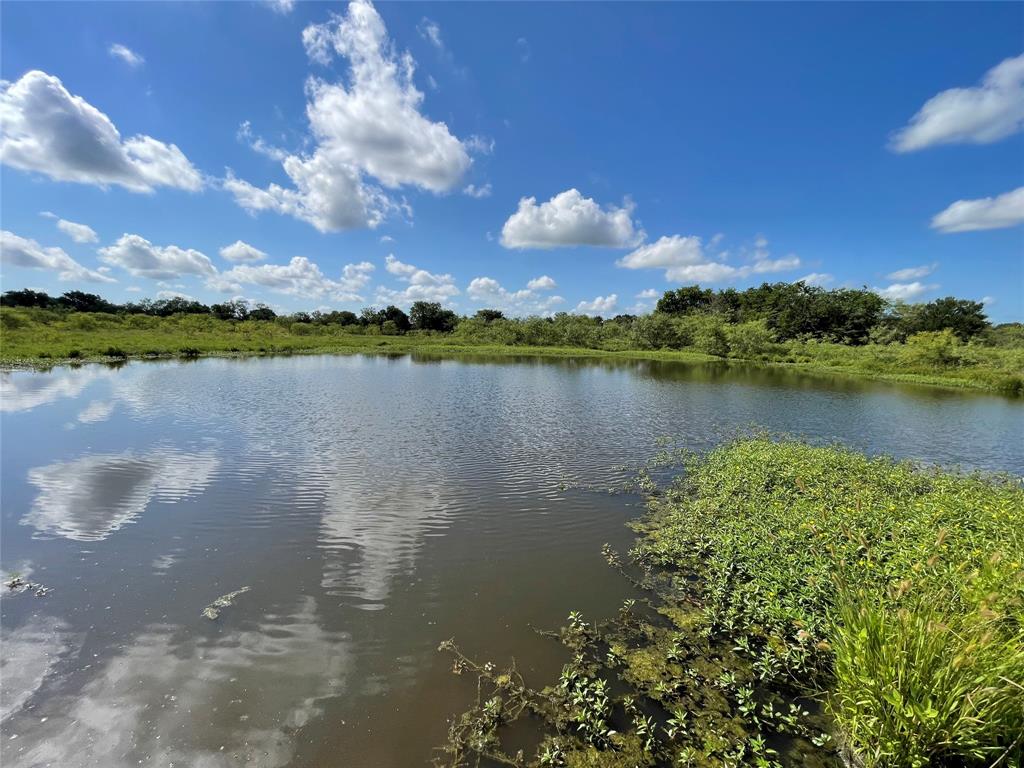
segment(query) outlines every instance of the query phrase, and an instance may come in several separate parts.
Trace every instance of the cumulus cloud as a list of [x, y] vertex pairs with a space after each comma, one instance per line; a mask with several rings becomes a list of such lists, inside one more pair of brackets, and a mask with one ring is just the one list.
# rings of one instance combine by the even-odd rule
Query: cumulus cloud
[[480, 187], [473, 184], [469, 184], [463, 189], [463, 193], [468, 196], [475, 198], [482, 198], [489, 197], [492, 193], [492, 188], [490, 183], [486, 183]]
[[[630, 269], [664, 269], [666, 280], [673, 282], [715, 283], [736, 280], [754, 275], [788, 271], [800, 267], [800, 259], [793, 254], [775, 259], [770, 258], [767, 239], [760, 237], [756, 240], [750, 263], [738, 266], [725, 263], [726, 253], [719, 253], [713, 256], [708, 253], [700, 237], [674, 235], [662, 237], [654, 243], [645, 244], [617, 261], [618, 266]], [[709, 247], [717, 246], [722, 238], [716, 235], [709, 243]]]
[[0, 234], [0, 263], [12, 266], [33, 269], [56, 271], [60, 281], [84, 281], [102, 283], [113, 283], [117, 281], [97, 271], [88, 269], [70, 257], [63, 249], [56, 247], [43, 247], [37, 241], [19, 236], [4, 229]]
[[267, 254], [251, 245], [238, 239], [235, 243], [222, 247], [219, 251], [222, 258], [232, 262], [249, 262], [262, 260], [267, 258]]
[[295, 4], [295, 0], [265, 0], [268, 6], [275, 12], [284, 15], [289, 14], [294, 8]]
[[348, 61], [348, 84], [311, 77], [307, 82], [307, 113], [315, 149], [309, 154], [282, 154], [282, 167], [291, 181], [291, 187], [272, 184], [262, 189], [229, 173], [223, 185], [242, 207], [254, 212], [270, 210], [300, 218], [324, 232], [376, 226], [390, 213], [404, 208], [384, 191], [409, 186], [437, 193], [448, 192], [458, 184], [472, 162], [466, 147], [453, 135], [445, 123], [431, 121], [420, 112], [424, 96], [413, 84], [415, 64], [409, 53], [397, 54], [382, 20], [370, 2], [354, 0], [344, 16], [333, 15], [327, 23], [307, 26], [301, 37], [310, 59], [326, 66], [336, 54]]
[[995, 142], [1021, 130], [1024, 125], [1024, 54], [1005, 60], [987, 72], [979, 85], [973, 87], [948, 89], [929, 99], [907, 125], [893, 136], [889, 146], [896, 152], [909, 152], [936, 145], [954, 143], [985, 144]]
[[369, 261], [344, 266], [340, 279], [336, 280], [326, 277], [318, 265], [305, 257], [297, 256], [284, 265], [265, 264], [260, 266], [240, 265], [222, 273], [208, 282], [209, 287], [228, 293], [239, 293], [244, 285], [254, 285], [263, 287], [275, 292], [295, 296], [321, 298], [329, 297], [339, 301], [362, 301], [363, 297], [359, 293], [369, 282], [375, 267]]
[[177, 146], [159, 141], [149, 136], [140, 135], [124, 140], [109, 118], [81, 97], [70, 93], [58, 78], [34, 69], [15, 82], [0, 82], [0, 122], [4, 127], [0, 141], [0, 161], [12, 167], [45, 175], [55, 180], [91, 184], [103, 187], [115, 184], [135, 192], [151, 192], [157, 187], [163, 186], [195, 191], [203, 186], [202, 177]]
[[928, 292], [939, 288], [938, 284], [924, 284], [918, 281], [906, 283], [895, 283], [883, 288], [874, 288], [874, 291], [883, 297], [890, 300], [906, 301], [910, 301]]
[[498, 309], [509, 315], [515, 316], [538, 315], [550, 315], [559, 304], [564, 303], [564, 298], [557, 295], [544, 295], [540, 292], [552, 290], [557, 286], [550, 277], [543, 276], [530, 281], [527, 288], [516, 291], [509, 291], [496, 280], [489, 277], [477, 277], [472, 280], [467, 289], [467, 296], [482, 307]]
[[925, 277], [934, 272], [938, 265], [935, 263], [932, 264], [905, 268], [894, 271], [886, 275], [886, 278], [898, 282], [906, 282]]
[[653, 289], [646, 289], [635, 295], [635, 298], [643, 300], [648, 300], [658, 298], [661, 294], [657, 290]]
[[827, 273], [812, 272], [798, 279], [796, 282], [802, 282], [807, 285], [824, 287], [834, 282], [834, 275]]
[[452, 297], [461, 294], [451, 274], [436, 274], [407, 263], [402, 262], [392, 255], [387, 255], [385, 262], [385, 270], [407, 285], [401, 291], [382, 286], [377, 289], [377, 302], [399, 305], [407, 305], [420, 300], [447, 303]]
[[592, 316], [609, 314], [613, 312], [617, 306], [618, 299], [617, 294], [611, 294], [607, 296], [597, 296], [591, 301], [581, 301], [573, 310], [575, 314], [583, 314]]
[[216, 274], [216, 270], [209, 258], [201, 252], [193, 249], [184, 249], [174, 245], [164, 246], [156, 246], [141, 236], [134, 234], [124, 234], [116, 243], [99, 250], [100, 260], [113, 267], [120, 267], [133, 276], [162, 280], [174, 279], [186, 275], [211, 276]]
[[121, 60], [132, 67], [138, 67], [145, 63], [144, 57], [122, 44], [116, 43], [110, 46], [108, 50], [110, 55]]
[[56, 220], [56, 226], [73, 240], [78, 243], [91, 243], [99, 241], [98, 235], [92, 228], [87, 225], [66, 220], [49, 211], [44, 211], [39, 215]]
[[539, 205], [535, 197], [521, 198], [517, 211], [504, 223], [500, 242], [507, 248], [550, 248], [581, 245], [623, 248], [634, 246], [643, 241], [644, 233], [636, 228], [632, 220], [633, 205], [628, 203], [622, 207], [607, 206], [603, 208], [591, 198], [585, 198], [577, 189], [572, 188]]
[[527, 284], [528, 289], [538, 291], [548, 291], [557, 288], [557, 284], [554, 279], [546, 275], [544, 275], [531, 279]]
[[945, 233], [961, 232], [1005, 228], [1015, 226], [1024, 222], [1024, 186], [995, 197], [957, 201], [933, 217], [931, 224], [933, 228]]

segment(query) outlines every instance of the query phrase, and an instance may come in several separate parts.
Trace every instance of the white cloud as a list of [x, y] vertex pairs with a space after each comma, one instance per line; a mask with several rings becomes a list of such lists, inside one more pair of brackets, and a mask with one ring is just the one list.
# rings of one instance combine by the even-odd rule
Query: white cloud
[[894, 271], [886, 275], [886, 278], [898, 282], [906, 282], [922, 278], [927, 276], [934, 272], [938, 265], [934, 263], [932, 264], [905, 268]]
[[193, 249], [184, 249], [174, 245], [166, 246], [155, 246], [143, 237], [133, 234], [124, 234], [116, 243], [99, 250], [101, 261], [112, 266], [121, 268], [134, 276], [162, 280], [172, 279], [187, 275], [211, 276], [216, 274], [216, 270], [209, 258], [201, 252]]
[[477, 277], [472, 280], [467, 289], [467, 295], [481, 307], [498, 309], [509, 315], [517, 316], [536, 315], [550, 315], [556, 306], [565, 302], [563, 297], [555, 295], [543, 295], [539, 292], [556, 288], [555, 282], [549, 277], [543, 276], [530, 281], [527, 288], [516, 291], [508, 291], [495, 279], [488, 277]]
[[407, 284], [403, 290], [396, 290], [382, 286], [377, 289], [377, 302], [406, 305], [419, 300], [445, 303], [460, 293], [451, 274], [436, 274], [402, 262], [390, 254], [386, 258], [385, 268], [387, 272], [398, 277], [400, 281]]
[[108, 51], [111, 56], [118, 58], [132, 67], [138, 67], [145, 63], [144, 57], [127, 47], [118, 43], [110, 45]]
[[51, 219], [55, 219], [57, 223], [56, 226], [73, 240], [78, 243], [91, 243], [99, 241], [98, 235], [92, 228], [87, 225], [70, 221], [60, 218], [50, 211], [42, 211], [40, 215]]
[[265, 0], [268, 6], [275, 12], [284, 15], [291, 13], [295, 5], [295, 0]]
[[592, 301], [581, 301], [573, 311], [576, 314], [584, 314], [593, 316], [598, 315], [607, 315], [614, 311], [617, 306], [618, 298], [616, 294], [611, 294], [605, 297], [599, 296], [595, 297]]
[[619, 266], [631, 269], [658, 268], [672, 270], [685, 266], [697, 265], [706, 261], [701, 237], [673, 235], [662, 237], [654, 243], [646, 244], [620, 259], [617, 263]]
[[333, 280], [326, 277], [318, 265], [305, 257], [296, 256], [286, 265], [265, 264], [260, 266], [240, 265], [222, 273], [209, 281], [208, 286], [226, 293], [240, 293], [243, 285], [261, 286], [274, 292], [307, 298], [319, 298], [330, 297], [338, 301], [363, 301], [358, 292], [368, 284], [375, 267], [369, 261], [345, 265], [340, 280]]
[[495, 139], [473, 134], [468, 137], [463, 143], [468, 151], [478, 154], [489, 155], [493, 153], [496, 145]]
[[994, 229], [1011, 227], [1024, 223], [1024, 186], [993, 198], [991, 197], [972, 200], [958, 200], [934, 217], [931, 223], [932, 228], [948, 233]]
[[251, 245], [238, 239], [235, 243], [222, 247], [219, 252], [222, 258], [232, 262], [249, 262], [262, 260], [267, 258], [267, 254]]
[[0, 141], [0, 161], [14, 168], [43, 174], [55, 180], [106, 186], [116, 184], [135, 192], [151, 192], [155, 187], [164, 186], [196, 191], [203, 186], [202, 177], [176, 145], [164, 143], [143, 134], [124, 140], [108, 117], [79, 96], [70, 94], [59, 79], [34, 69], [13, 83], [0, 81], [0, 121], [4, 128]]
[[928, 100], [907, 126], [895, 133], [889, 146], [896, 152], [909, 152], [940, 144], [958, 143], [985, 144], [995, 142], [1021, 130], [1024, 125], [1024, 54], [1013, 58], [1008, 58], [987, 72], [979, 86], [964, 88], [953, 88], [942, 92]]
[[633, 206], [629, 203], [620, 208], [611, 206], [603, 208], [592, 199], [583, 197], [577, 189], [573, 188], [559, 194], [539, 206], [535, 197], [521, 198], [517, 211], [504, 223], [501, 238], [502, 245], [507, 248], [549, 248], [584, 245], [623, 248], [635, 246], [643, 240], [644, 232], [635, 228], [632, 219]]
[[[719, 253], [713, 257], [707, 253], [699, 236], [662, 236], [658, 241], [641, 246], [615, 262], [618, 266], [631, 269], [664, 269], [666, 280], [673, 282], [715, 283], [736, 280], [754, 275], [788, 271], [800, 266], [800, 259], [793, 254], [777, 259], [771, 259], [766, 238], [758, 237], [754, 245], [751, 263], [739, 266], [723, 263], [727, 253]], [[713, 246], [718, 244], [722, 238], [716, 235], [708, 245]]]
[[753, 264], [748, 267], [740, 267], [738, 271], [742, 277], [746, 274], [763, 274], [788, 271], [798, 268], [801, 264], [800, 259], [793, 254], [776, 259], [758, 259]]
[[441, 31], [439, 25], [425, 16], [417, 26], [417, 30], [421, 37], [428, 41], [435, 47], [440, 50], [444, 50], [444, 44], [441, 35]]
[[328, 23], [311, 25], [303, 31], [303, 42], [310, 58], [327, 66], [335, 54], [349, 61], [348, 85], [312, 77], [306, 82], [307, 112], [315, 149], [309, 154], [287, 155], [281, 163], [293, 186], [270, 185], [263, 190], [229, 173], [224, 184], [241, 206], [251, 211], [271, 210], [305, 220], [322, 232], [376, 226], [391, 212], [403, 209], [403, 203], [392, 200], [373, 180], [389, 190], [409, 186], [440, 194], [456, 187], [472, 162], [465, 146], [450, 132], [446, 123], [430, 121], [420, 111], [424, 95], [413, 84], [415, 64], [409, 53], [397, 54], [382, 21], [370, 2], [354, 0], [344, 16], [333, 15]]
[[388, 235], [384, 235], [379, 238], [379, 242], [383, 243], [394, 242], [394, 238], [392, 236]]
[[197, 301], [196, 297], [176, 291], [168, 290], [162, 290], [157, 293], [157, 298], [162, 300], [179, 299], [190, 301]]
[[524, 37], [519, 37], [516, 42], [516, 46], [521, 62], [525, 63], [529, 61], [532, 54], [532, 50], [529, 41]]
[[834, 282], [834, 275], [827, 273], [812, 272], [800, 278], [796, 282], [804, 282], [806, 285], [824, 287]]
[[58, 272], [58, 279], [62, 281], [85, 281], [101, 283], [114, 283], [118, 281], [97, 271], [88, 269], [70, 257], [63, 249], [56, 247], [44, 247], [34, 240], [21, 237], [4, 229], [0, 234], [0, 263], [17, 267], [54, 271]]
[[557, 284], [554, 279], [546, 275], [543, 275], [536, 278], [532, 279], [527, 283], [527, 287], [529, 290], [540, 291], [547, 291], [557, 289]]
[[646, 289], [637, 294], [636, 294], [635, 298], [643, 300], [647, 300], [659, 298], [661, 294], [657, 290], [652, 288], [653, 289]]
[[883, 288], [874, 288], [876, 293], [889, 300], [910, 301], [930, 291], [938, 289], [940, 286], [933, 284], [924, 284], [918, 281], [907, 283], [895, 283]]
[[486, 183], [479, 187], [473, 184], [469, 184], [463, 189], [463, 193], [468, 196], [478, 199], [488, 197], [492, 194], [492, 187], [490, 183]]

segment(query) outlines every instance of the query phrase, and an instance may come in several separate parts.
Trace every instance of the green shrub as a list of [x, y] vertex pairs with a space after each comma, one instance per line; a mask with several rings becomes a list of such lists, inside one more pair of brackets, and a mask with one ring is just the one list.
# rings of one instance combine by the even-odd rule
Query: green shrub
[[917, 333], [907, 338], [906, 347], [913, 361], [937, 367], [949, 367], [961, 363], [964, 345], [950, 329], [940, 331], [932, 331]]
[[768, 329], [765, 320], [756, 320], [727, 327], [726, 333], [730, 356], [739, 358], [752, 359], [759, 357], [769, 351], [774, 340], [772, 332]]

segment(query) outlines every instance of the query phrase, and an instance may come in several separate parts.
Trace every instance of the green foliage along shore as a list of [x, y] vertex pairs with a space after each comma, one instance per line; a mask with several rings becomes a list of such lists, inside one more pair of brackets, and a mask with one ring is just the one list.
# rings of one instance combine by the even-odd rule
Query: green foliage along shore
[[[644, 602], [628, 600], [615, 618], [592, 624], [574, 612], [555, 637], [571, 655], [558, 681], [532, 689], [515, 670], [472, 662], [449, 640], [439, 650], [455, 654], [455, 673], [475, 672], [478, 679], [477, 704], [454, 721], [439, 765], [457, 768], [478, 764], [478, 757], [520, 766], [794, 766], [886, 768], [1021, 766], [1024, 762], [1024, 492], [1018, 479], [938, 471], [845, 450], [758, 437], [741, 439], [684, 462], [685, 471], [663, 489], [642, 472], [640, 486], [649, 492], [649, 513], [634, 525], [640, 536], [627, 564], [607, 547], [604, 556], [649, 596]], [[530, 712], [541, 732], [535, 757], [510, 755], [503, 741], [523, 712]], [[658, 468], [674, 465], [671, 454]]]
[[1009, 755], [1011, 766], [1024, 758], [1024, 494], [1019, 483], [921, 469], [836, 448], [752, 438], [729, 445], [698, 461], [670, 492], [654, 502], [652, 522], [645, 530], [645, 555], [661, 565], [696, 572], [709, 630], [746, 637], [786, 673], [818, 680], [831, 691], [827, 701], [846, 747], [868, 766], [992, 765]]
[[56, 298], [31, 290], [4, 293], [0, 310], [0, 359], [6, 362], [108, 357], [366, 350], [371, 349], [562, 354], [577, 350], [621, 356], [690, 359], [728, 359], [787, 365], [804, 369], [1024, 394], [1024, 325], [990, 326], [978, 302], [946, 298], [919, 305], [890, 304], [869, 290], [825, 290], [798, 284], [778, 283], [740, 291], [714, 291], [690, 287], [667, 292], [650, 315], [619, 315], [610, 319], [560, 313], [550, 317], [506, 318], [499, 310], [487, 309], [463, 318], [433, 302], [415, 302], [408, 314], [398, 307], [366, 308], [358, 315], [348, 310], [277, 315], [270, 307], [235, 301], [209, 306], [181, 297], [116, 306], [96, 295], [73, 291]]

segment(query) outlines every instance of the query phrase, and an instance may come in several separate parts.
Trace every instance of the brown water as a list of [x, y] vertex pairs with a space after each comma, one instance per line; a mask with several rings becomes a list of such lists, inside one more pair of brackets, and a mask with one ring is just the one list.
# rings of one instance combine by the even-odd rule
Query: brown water
[[[1024, 474], [1024, 406], [1016, 400], [841, 379], [810, 378], [769, 369], [567, 360], [463, 361], [408, 357], [325, 356], [91, 366], [2, 374], [2, 568], [53, 589], [44, 598], [3, 589], [0, 751], [4, 766], [412, 766], [426, 764], [447, 733], [447, 718], [466, 707], [475, 692], [473, 681], [452, 675], [437, 643], [454, 635], [468, 654], [505, 664], [513, 655], [529, 684], [552, 680], [565, 659], [558, 646], [529, 628], [559, 626], [570, 609], [594, 618], [610, 615], [631, 590], [602, 560], [603, 542], [625, 550], [631, 538], [622, 522], [641, 513], [637, 498], [598, 491], [622, 482], [621, 464], [649, 459], [663, 435], [702, 450], [751, 425], [923, 460]], [[201, 616], [207, 603], [248, 586], [215, 622]]]

